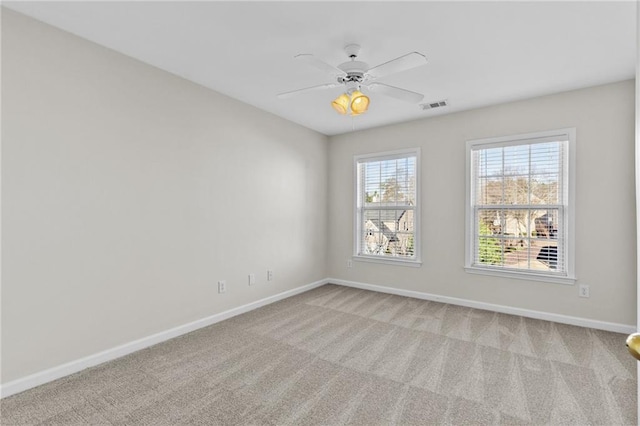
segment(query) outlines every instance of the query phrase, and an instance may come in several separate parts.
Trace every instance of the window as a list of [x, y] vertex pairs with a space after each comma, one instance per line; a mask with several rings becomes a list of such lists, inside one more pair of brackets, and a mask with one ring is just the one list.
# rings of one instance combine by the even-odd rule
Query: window
[[356, 194], [355, 259], [419, 266], [419, 204], [417, 187], [419, 180], [419, 149], [414, 149], [355, 157], [356, 177]]
[[467, 190], [467, 250], [466, 263], [467, 271], [565, 283], [572, 283], [574, 278], [572, 253], [573, 223], [573, 188], [572, 166], [575, 135], [575, 128], [563, 130], [467, 142], [467, 169], [470, 174]]

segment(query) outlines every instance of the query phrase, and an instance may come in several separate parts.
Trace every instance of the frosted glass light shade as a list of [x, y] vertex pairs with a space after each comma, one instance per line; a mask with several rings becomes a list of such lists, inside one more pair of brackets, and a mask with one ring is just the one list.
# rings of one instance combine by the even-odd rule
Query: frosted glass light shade
[[358, 115], [363, 113], [367, 111], [370, 101], [368, 97], [361, 92], [356, 90], [352, 93], [351, 98], [351, 102], [350, 106], [353, 113], [353, 115]]
[[342, 114], [346, 114], [348, 110], [349, 106], [349, 98], [347, 94], [343, 93], [334, 100], [331, 105], [338, 113]]

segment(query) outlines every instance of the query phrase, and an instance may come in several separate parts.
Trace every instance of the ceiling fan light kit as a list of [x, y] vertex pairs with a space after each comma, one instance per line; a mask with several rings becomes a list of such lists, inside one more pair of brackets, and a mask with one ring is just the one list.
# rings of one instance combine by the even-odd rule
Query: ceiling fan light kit
[[350, 116], [357, 116], [367, 111], [370, 101], [370, 99], [360, 91], [356, 89], [349, 92], [343, 93], [330, 103], [334, 109], [340, 114], [345, 115], [351, 112]]
[[378, 78], [417, 67], [427, 63], [426, 57], [419, 52], [412, 52], [392, 60], [371, 68], [364, 62], [356, 60], [360, 50], [360, 46], [356, 44], [350, 44], [343, 48], [350, 60], [335, 67], [321, 60], [310, 54], [300, 54], [293, 57], [329, 74], [335, 78], [336, 83], [329, 83], [279, 94], [279, 98], [288, 98], [295, 95], [321, 89], [328, 89], [342, 85], [346, 86], [346, 90], [332, 101], [331, 105], [339, 113], [346, 116], [350, 111], [352, 116], [357, 116], [367, 111], [370, 103], [370, 98], [363, 94], [361, 90], [375, 91], [381, 94], [401, 100], [418, 104], [425, 96], [421, 94], [381, 83], [373, 82]]

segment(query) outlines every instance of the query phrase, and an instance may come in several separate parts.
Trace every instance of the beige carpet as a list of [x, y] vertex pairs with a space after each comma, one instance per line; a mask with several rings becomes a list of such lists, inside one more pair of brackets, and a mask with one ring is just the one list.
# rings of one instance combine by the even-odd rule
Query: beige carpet
[[30, 424], [248, 425], [313, 424], [319, 425], [462, 424], [636, 424], [636, 362], [625, 352], [624, 335], [332, 285], [328, 285], [234, 318], [100, 366], [2, 400], [1, 423], [5, 425]]

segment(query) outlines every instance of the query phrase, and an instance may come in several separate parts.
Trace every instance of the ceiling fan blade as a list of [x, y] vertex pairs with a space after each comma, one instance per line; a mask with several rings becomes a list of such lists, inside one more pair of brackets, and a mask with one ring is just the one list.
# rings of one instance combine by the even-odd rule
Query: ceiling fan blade
[[302, 61], [313, 67], [314, 67], [337, 78], [338, 77], [344, 76], [347, 74], [345, 72], [319, 59], [311, 54], [299, 54], [294, 57], [297, 60]]
[[300, 94], [311, 92], [319, 90], [335, 88], [341, 85], [338, 83], [327, 83], [325, 84], [319, 85], [305, 88], [283, 93], [278, 94], [277, 97], [281, 99], [287, 99]]
[[425, 56], [417, 52], [412, 52], [379, 65], [368, 70], [367, 73], [371, 78], [378, 78], [395, 73], [407, 70], [426, 64], [427, 60]]
[[422, 94], [415, 92], [380, 83], [371, 83], [366, 86], [369, 90], [383, 94], [387, 96], [395, 98], [401, 100], [413, 103], [419, 103], [425, 97]]

